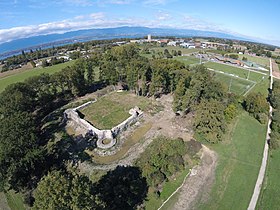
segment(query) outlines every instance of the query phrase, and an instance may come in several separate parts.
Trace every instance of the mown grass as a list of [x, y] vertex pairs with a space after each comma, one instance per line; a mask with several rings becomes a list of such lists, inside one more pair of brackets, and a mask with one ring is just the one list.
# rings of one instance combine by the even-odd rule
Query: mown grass
[[214, 145], [208, 145], [209, 147], [217, 152], [219, 157], [216, 172], [216, 177], [215, 182], [210, 193], [210, 196], [207, 202], [203, 204], [198, 204], [197, 208], [208, 210], [216, 209], [224, 210], [247, 209], [249, 203], [252, 195], [258, 174], [261, 163], [264, 144], [265, 144], [266, 134], [266, 125], [262, 125], [256, 120], [244, 112], [230, 125], [229, 130], [222, 143]]
[[231, 92], [237, 95], [242, 95], [248, 91], [254, 84], [253, 82], [239, 79], [231, 76], [220, 73], [215, 73], [215, 78], [217, 81], [221, 81], [226, 87], [228, 92]]
[[87, 107], [81, 110], [80, 109], [81, 113], [85, 115], [85, 119], [90, 122], [96, 127], [100, 129], [110, 129], [120, 123], [126, 119], [130, 116], [129, 111], [132, 108], [136, 106], [145, 111], [148, 111], [153, 109], [152, 101], [147, 98], [134, 95], [136, 94], [131, 94], [127, 92], [123, 92], [119, 93], [115, 92], [100, 98], [94, 103]]
[[246, 57], [248, 61], [250, 61], [266, 67], [269, 67], [270, 63], [268, 58], [257, 56], [253, 56], [245, 54], [238, 54], [239, 60], [242, 60], [243, 57]]
[[108, 164], [120, 159], [124, 157], [128, 150], [134, 145], [142, 140], [147, 132], [151, 129], [152, 125], [152, 123], [146, 123], [138, 128], [126, 139], [121, 148], [116, 154], [108, 156], [100, 156], [90, 151], [87, 151], [88, 154], [91, 155], [94, 162], [100, 164]]
[[26, 208], [23, 202], [23, 199], [21, 194], [20, 193], [16, 193], [13, 191], [7, 191], [9, 192], [5, 193], [9, 207], [12, 209], [10, 210], [25, 210]]
[[[161, 193], [159, 197], [151, 190], [149, 191], [147, 196], [147, 200], [145, 203], [145, 209], [148, 210], [153, 210], [158, 209], [167, 198], [182, 184], [185, 177], [189, 172], [187, 169], [177, 174], [175, 179], [171, 181], [167, 182], [164, 183], [162, 192]], [[174, 196], [174, 198], [170, 200], [165, 204], [163, 209], [167, 209], [170, 207], [172, 208], [176, 202], [176, 201], [178, 198], [177, 192]]]
[[47, 73], [52, 74], [56, 72], [60, 71], [67, 66], [69, 66], [73, 65], [74, 61], [69, 61], [71, 62], [68, 62], [44, 68], [36, 68], [28, 70], [27, 70], [20, 72], [15, 73], [17, 74], [10, 75], [6, 77], [0, 78], [0, 92], [1, 92], [9, 85], [18, 82], [22, 82], [26, 79], [33, 76], [39, 75], [43, 73]]
[[265, 209], [269, 209], [273, 210], [275, 209], [279, 209], [280, 203], [280, 195], [279, 197], [280, 191], [280, 184], [279, 179], [280, 167], [279, 162], [280, 164], [280, 150], [278, 149], [279, 150], [274, 150], [269, 152], [268, 162], [265, 179], [263, 185], [256, 209], [262, 210]]
[[[212, 62], [208, 62], [203, 65], [205, 66], [212, 69], [222, 71], [226, 73], [233, 74], [239, 76], [239, 77], [247, 79], [247, 78], [249, 71], [244, 69], [228, 65]], [[258, 81], [259, 81], [266, 75], [264, 75], [257, 73], [251, 71], [249, 75], [249, 80]]]
[[200, 60], [200, 59], [190, 56], [175, 56], [177, 57], [173, 57], [173, 59], [180, 61], [186, 65], [188, 65], [199, 64]]

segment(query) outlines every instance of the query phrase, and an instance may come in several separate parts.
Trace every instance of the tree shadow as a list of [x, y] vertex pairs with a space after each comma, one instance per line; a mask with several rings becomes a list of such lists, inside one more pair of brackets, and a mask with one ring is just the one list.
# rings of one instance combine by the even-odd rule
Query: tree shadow
[[105, 209], [116, 210], [120, 209], [125, 210], [136, 209], [138, 205], [142, 204], [145, 199], [147, 195], [148, 190], [148, 186], [146, 180], [146, 178], [142, 177], [142, 173], [138, 167], [130, 167], [118, 166], [115, 170], [109, 171], [106, 175], [101, 178], [97, 184], [96, 188], [98, 192], [99, 197], [105, 204]]

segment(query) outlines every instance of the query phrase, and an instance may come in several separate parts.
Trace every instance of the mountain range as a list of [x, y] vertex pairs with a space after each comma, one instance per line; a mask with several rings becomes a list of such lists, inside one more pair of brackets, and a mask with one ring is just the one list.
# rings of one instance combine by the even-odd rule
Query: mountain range
[[142, 27], [131, 27], [126, 26], [122, 27], [112, 28], [92, 29], [80, 30], [68, 32], [61, 34], [52, 34], [36, 36], [14, 40], [12, 41], [0, 44], [0, 58], [6, 57], [11, 55], [20, 53], [22, 50], [26, 50], [56, 46], [60, 45], [69, 44], [77, 42], [83, 42], [93, 40], [109, 39], [118, 38], [130, 38], [143, 37], [150, 33], [153, 36], [165, 36], [188, 37], [215, 37], [228, 39], [232, 39], [253, 41], [245, 37], [240, 37], [225, 33], [217, 32], [196, 30], [186, 29], [154, 28]]

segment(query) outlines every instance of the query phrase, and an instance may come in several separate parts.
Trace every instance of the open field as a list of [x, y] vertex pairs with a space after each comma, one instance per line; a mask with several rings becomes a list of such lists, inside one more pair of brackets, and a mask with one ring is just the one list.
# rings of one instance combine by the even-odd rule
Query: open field
[[108, 164], [118, 160], [122, 159], [130, 148], [134, 145], [142, 140], [147, 132], [151, 129], [152, 125], [152, 123], [147, 123], [145, 124], [144, 124], [138, 128], [126, 139], [121, 148], [116, 154], [108, 156], [104, 156], [94, 155], [95, 154], [90, 151], [87, 151], [88, 154], [91, 155], [94, 162], [100, 164]]
[[[147, 200], [145, 203], [145, 209], [148, 210], [153, 210], [158, 209], [165, 200], [181, 185], [185, 177], [189, 172], [187, 169], [182, 172], [178, 174], [177, 175], [172, 182], [168, 182], [164, 183], [162, 192], [161, 193], [159, 197], [156, 196], [155, 193], [151, 192], [148, 192], [147, 199]], [[176, 195], [177, 193], [174, 195], [175, 197], [167, 202], [162, 209], [170, 209], [168, 208], [175, 204], [177, 196]]]
[[176, 51], [180, 50], [182, 53], [183, 54], [187, 54], [195, 52], [199, 52], [200, 51], [205, 49], [202, 49], [197, 48], [191, 49], [185, 48], [178, 46], [167, 46], [163, 47], [152, 47], [151, 46], [150, 51], [154, 51], [153, 50], [157, 53], [158, 52], [164, 52], [165, 49], [169, 49], [168, 50], [171, 54], [172, 50], [176, 50]]
[[254, 62], [263, 66], [268, 67], [269, 67], [269, 59], [264, 57], [257, 56], [253, 56], [245, 54], [238, 54], [239, 58], [239, 60], [242, 60], [243, 57], [245, 57], [249, 60], [248, 61]]
[[200, 63], [200, 59], [190, 56], [175, 56], [177, 57], [173, 57], [173, 59], [177, 60], [185, 64], [185, 65], [189, 65], [198, 64]]
[[253, 192], [261, 163], [263, 149], [265, 141], [266, 129], [266, 125], [262, 125], [256, 120], [248, 115], [247, 113], [243, 112], [234, 122], [230, 124], [229, 133], [228, 131], [224, 141], [215, 145], [208, 145], [209, 147], [217, 152], [219, 157], [218, 164], [216, 171], [216, 179], [209, 196], [210, 196], [207, 202], [203, 204], [198, 204], [198, 209], [216, 209], [226, 210], [247, 209], [249, 203]]
[[42, 74], [43, 73], [47, 73], [52, 74], [56, 72], [60, 71], [67, 66], [71, 66], [74, 62], [75, 61], [72, 61], [60, 64], [44, 68], [36, 68], [19, 72], [14, 72], [16, 73], [2, 78], [0, 78], [0, 92], [1, 92], [9, 85], [17, 82], [21, 82], [30, 77]]
[[85, 115], [85, 119], [90, 122], [96, 127], [100, 129], [110, 129], [123, 121], [129, 117], [129, 110], [134, 107], [137, 106], [144, 111], [148, 111], [153, 109], [152, 101], [147, 98], [138, 96], [125, 92], [118, 93], [117, 91], [113, 93], [100, 98], [94, 103], [84, 109], [80, 110], [83, 115]]
[[280, 160], [280, 150], [274, 150], [269, 152], [268, 163], [266, 171], [266, 175], [265, 178], [261, 192], [257, 205], [256, 209], [262, 210], [263, 209], [279, 209], [280, 203], [280, 199], [279, 195], [280, 191], [280, 185], [279, 178], [280, 168], [279, 164]]
[[215, 77], [217, 80], [218, 81], [222, 82], [227, 88], [228, 92], [231, 92], [237, 95], [242, 95], [246, 93], [255, 83], [254, 83], [250, 81], [242, 80], [235, 77], [230, 76], [225, 74], [219, 73], [215, 73]]
[[[247, 78], [249, 71], [245, 69], [240, 68], [228, 65], [212, 62], [208, 62], [203, 65], [209, 68], [211, 68], [215, 70], [223, 71], [223, 72], [236, 75], [242, 78], [247, 79]], [[250, 74], [248, 79], [251, 80], [256, 81], [260, 81], [264, 75], [262, 74], [250, 71]]]

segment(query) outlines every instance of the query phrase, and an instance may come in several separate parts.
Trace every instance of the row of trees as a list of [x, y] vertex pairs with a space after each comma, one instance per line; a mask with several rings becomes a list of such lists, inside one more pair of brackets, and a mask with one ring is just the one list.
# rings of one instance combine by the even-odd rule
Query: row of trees
[[269, 99], [272, 107], [274, 108], [272, 117], [271, 130], [272, 131], [270, 135], [270, 147], [274, 149], [275, 149], [279, 148], [280, 144], [280, 83], [278, 80], [274, 80], [273, 87], [269, 95]]

